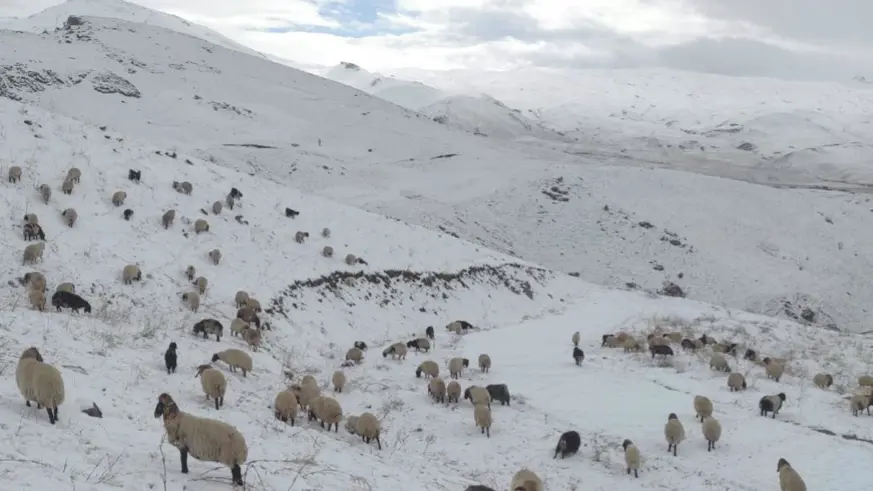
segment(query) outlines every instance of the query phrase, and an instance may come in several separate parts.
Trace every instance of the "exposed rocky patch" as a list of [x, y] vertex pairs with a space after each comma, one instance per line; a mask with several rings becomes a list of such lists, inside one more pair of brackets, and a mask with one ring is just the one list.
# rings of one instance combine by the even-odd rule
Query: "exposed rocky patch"
[[232, 105], [227, 103], [216, 101], [210, 101], [209, 103], [215, 111], [224, 111], [234, 113], [238, 115], [251, 118], [254, 113], [250, 110]]
[[141, 92], [129, 81], [111, 72], [104, 72], [96, 75], [92, 77], [91, 82], [94, 90], [104, 94], [118, 94], [126, 97], [137, 98], [141, 98]]
[[17, 101], [22, 101], [22, 93], [37, 93], [42, 92], [52, 87], [77, 85], [89, 75], [90, 71], [86, 70], [80, 71], [70, 75], [64, 76], [52, 70], [44, 69], [35, 70], [22, 63], [17, 63], [10, 65], [0, 65], [0, 96]]
[[487, 285], [508, 290], [517, 295], [523, 295], [532, 300], [535, 298], [534, 286], [530, 281], [519, 277], [527, 277], [540, 284], [553, 274], [549, 270], [513, 263], [507, 263], [498, 266], [486, 265], [468, 267], [455, 273], [433, 272], [419, 272], [407, 270], [387, 270], [374, 272], [352, 271], [338, 271], [315, 278], [295, 281], [270, 301], [270, 306], [265, 310], [269, 314], [278, 314], [287, 318], [291, 309], [306, 309], [304, 294], [314, 291], [320, 295], [318, 303], [329, 297], [343, 301], [350, 306], [354, 306], [354, 301], [341, 295], [343, 289], [356, 290], [363, 284], [372, 287], [365, 290], [365, 299], [383, 306], [412, 299], [408, 291], [401, 291], [399, 284], [420, 288], [421, 294], [436, 299], [447, 299], [449, 291], [470, 288], [473, 284]]

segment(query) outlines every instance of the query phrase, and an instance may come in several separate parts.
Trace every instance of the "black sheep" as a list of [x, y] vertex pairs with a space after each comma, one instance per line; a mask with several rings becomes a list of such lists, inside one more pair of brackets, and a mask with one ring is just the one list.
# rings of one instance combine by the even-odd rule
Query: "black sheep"
[[673, 351], [671, 347], [666, 345], [653, 345], [649, 348], [653, 359], [655, 355], [672, 356], [674, 355]]
[[757, 353], [753, 350], [751, 349], [747, 349], [744, 355], [744, 359], [746, 360], [755, 361], [757, 357]]
[[689, 350], [693, 350], [695, 349], [694, 342], [691, 340], [686, 338], [681, 341], [681, 347], [684, 349]]
[[434, 330], [433, 326], [428, 326], [426, 329], [426, 337], [432, 340], [434, 339]]
[[465, 491], [495, 491], [494, 489], [483, 485], [471, 485], [466, 488]]
[[561, 435], [556, 447], [553, 459], [557, 457], [560, 453], [562, 460], [567, 456], [573, 455], [577, 453], [581, 443], [581, 439], [579, 433], [575, 431], [567, 431]]
[[128, 179], [137, 183], [139, 183], [141, 178], [141, 171], [137, 171], [130, 168], [128, 176]]
[[773, 420], [778, 413], [781, 408], [782, 403], [786, 400], [786, 396], [784, 393], [780, 393], [775, 396], [780, 399], [779, 406], [775, 408], [774, 401], [770, 399], [774, 396], [763, 396], [759, 402], [760, 415], [766, 417], [767, 413], [772, 412], [772, 416]]
[[73, 312], [78, 313], [78, 309], [84, 309], [85, 313], [91, 313], [91, 307], [89, 303], [79, 296], [77, 294], [64, 291], [58, 291], [53, 294], [51, 301], [53, 306], [57, 307], [57, 311], [61, 311], [62, 307], [71, 308]]
[[354, 343], [354, 347], [359, 349], [365, 352], [368, 348], [366, 343], [362, 341], [355, 341]]
[[208, 339], [208, 335], [213, 334], [216, 336], [216, 340], [220, 342], [220, 338], [223, 332], [223, 327], [221, 323], [215, 319], [204, 319], [194, 324], [193, 331], [195, 335], [202, 333], [204, 339]]
[[297, 211], [286, 207], [285, 212], [285, 216], [291, 218], [295, 218], [301, 213]]
[[576, 347], [574, 347], [573, 352], [573, 357], [577, 366], [581, 365], [581, 364], [584, 359], [584, 353], [580, 348]]
[[164, 355], [165, 364], [167, 369], [167, 374], [175, 373], [177, 366], [177, 352], [176, 354], [177, 345], [175, 342], [171, 342], [169, 346]]
[[491, 384], [486, 386], [486, 389], [489, 394], [490, 398], [492, 402], [496, 400], [501, 402], [501, 405], [510, 405], [510, 393], [506, 384]]
[[134, 213], [133, 210], [129, 209], [125, 209], [123, 213], [123, 216], [126, 221], [129, 221], [133, 214]]

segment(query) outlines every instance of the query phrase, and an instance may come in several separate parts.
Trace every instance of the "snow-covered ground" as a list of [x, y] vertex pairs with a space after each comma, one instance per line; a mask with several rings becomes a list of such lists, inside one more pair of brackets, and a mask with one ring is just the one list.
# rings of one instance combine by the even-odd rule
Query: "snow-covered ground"
[[[246, 437], [250, 456], [244, 470], [247, 489], [269, 491], [305, 489], [394, 490], [458, 489], [475, 482], [503, 490], [514, 472], [524, 465], [539, 473], [549, 490], [674, 488], [776, 490], [775, 460], [788, 458], [812, 488], [856, 489], [873, 476], [869, 469], [844, 466], [873, 452], [873, 447], [852, 438], [873, 439], [865, 417], [850, 417], [844, 395], [855, 389], [857, 376], [869, 372], [870, 340], [688, 301], [606, 289], [448, 237], [294, 191], [257, 176], [248, 176], [181, 153], [173, 156], [135, 138], [82, 124], [0, 98], [6, 174], [10, 155], [24, 168], [22, 183], [3, 183], [7, 222], [0, 239], [9, 253], [0, 265], [6, 284], [0, 291], [0, 336], [5, 377], [0, 377], [0, 431], [10, 443], [0, 462], [6, 482], [18, 489], [155, 489], [203, 491], [229, 488], [229, 471], [218, 464], [191, 460], [187, 477], [179, 472], [177, 450], [162, 442], [162, 424], [152, 415], [158, 394], [168, 391], [185, 411], [234, 424]], [[657, 326], [695, 336], [705, 334], [789, 360], [787, 375], [778, 384], [765, 379], [760, 366], [731, 360], [748, 377], [750, 390], [736, 395], [727, 391], [723, 375], [708, 371], [705, 354], [680, 353], [668, 363], [652, 362], [649, 356], [600, 347], [601, 334], [621, 330], [641, 337]], [[275, 393], [307, 373], [316, 376], [325, 391], [347, 348], [358, 339], [371, 346], [362, 365], [344, 369], [350, 384], [337, 395], [346, 416], [369, 410], [381, 419], [383, 451], [341, 430], [332, 434], [305, 420], [292, 427], [275, 421], [270, 407]], [[202, 394], [194, 369], [221, 349], [246, 347], [227, 333], [220, 342], [192, 335], [192, 323], [211, 316], [227, 325], [234, 314], [233, 295], [242, 288], [262, 300], [272, 327], [254, 358], [254, 372], [244, 378], [219, 364], [229, 382], [225, 406], [217, 412]], [[494, 405], [490, 439], [476, 430], [469, 401], [443, 406], [429, 401], [425, 380], [414, 377], [416, 365], [430, 358], [442, 366], [454, 355], [475, 359], [488, 352], [494, 364], [487, 375], [472, 367], [461, 376], [462, 387], [506, 382], [513, 396], [511, 406]], [[24, 406], [12, 377], [19, 354], [28, 346], [38, 346], [46, 361], [62, 370], [67, 393], [57, 426], [50, 426], [44, 412]], [[30, 270], [47, 275], [50, 294], [60, 282], [71, 281], [93, 307], [92, 314], [31, 310], [17, 279]], [[706, 454], [690, 401], [698, 393], [712, 398], [725, 433], [715, 454]], [[20, 265], [22, 214], [36, 213], [48, 237], [44, 262]], [[423, 335], [426, 325], [436, 326], [435, 349], [396, 361], [379, 356], [384, 346]], [[198, 314], [187, 310], [179, 298], [192, 288], [182, 273], [189, 263], [210, 282]], [[678, 414], [689, 434], [676, 459], [666, 454], [661, 431], [669, 412]], [[635, 441], [645, 456], [639, 481], [624, 474], [620, 444], [625, 437]], [[583, 434], [582, 452], [568, 460], [551, 459], [558, 436], [571, 428]], [[789, 401], [776, 420], [759, 418], [755, 405], [762, 394], [785, 392]], [[217, 215], [202, 212], [234, 186], [244, 194], [237, 207]], [[179, 344], [179, 373], [166, 375], [161, 354], [171, 340]], [[60, 182], [71, 165], [82, 169], [81, 182], [69, 196], [59, 193]], [[122, 266], [136, 262], [144, 272], [143, 282], [125, 286], [119, 278]], [[570, 335], [580, 329], [587, 360], [579, 368], [572, 362]], [[453, 319], [469, 319], [478, 329], [462, 336], [450, 335], [442, 326]], [[810, 378], [817, 371], [833, 372], [836, 385], [827, 392], [812, 387]], [[79, 221], [68, 229], [58, 214], [69, 206], [78, 210]], [[369, 264], [350, 268], [340, 258], [348, 251], [362, 256]], [[35, 187], [45, 182], [55, 189], [49, 204], [42, 204]], [[166, 231], [159, 218], [169, 208], [177, 209], [176, 224]], [[190, 223], [201, 216], [210, 222], [209, 233], [193, 234]], [[128, 193], [124, 206], [114, 208], [108, 199], [118, 189]], [[194, 184], [190, 197], [173, 191], [173, 180]], [[217, 246], [224, 254], [219, 266], [208, 263], [206, 253]], [[104, 416], [95, 420], [79, 411], [96, 403]], [[126, 179], [129, 167], [143, 172], [140, 185]], [[304, 245], [292, 241], [298, 229], [312, 233]], [[329, 260], [319, 254], [328, 243], [338, 254]], [[302, 212], [294, 219], [283, 216], [286, 205]], [[120, 216], [128, 208], [135, 212], [129, 223]], [[354, 287], [341, 281], [344, 276], [358, 277]], [[333, 232], [328, 240], [317, 232], [326, 226]]]
[[86, 25], [43, 34], [3, 32], [4, 50], [0, 51], [0, 93], [129, 137], [135, 137], [165, 151], [174, 151], [411, 223], [451, 234], [565, 272], [576, 272], [589, 282], [657, 291], [665, 280], [678, 283], [691, 298], [772, 315], [798, 318], [807, 307], [816, 325], [866, 332], [873, 288], [867, 280], [873, 259], [866, 245], [873, 222], [872, 207], [864, 195], [773, 188], [658, 168], [644, 160], [592, 150], [586, 155], [573, 155], [543, 146], [479, 137], [432, 122], [430, 118], [328, 80], [155, 26], [103, 18], [86, 18]]

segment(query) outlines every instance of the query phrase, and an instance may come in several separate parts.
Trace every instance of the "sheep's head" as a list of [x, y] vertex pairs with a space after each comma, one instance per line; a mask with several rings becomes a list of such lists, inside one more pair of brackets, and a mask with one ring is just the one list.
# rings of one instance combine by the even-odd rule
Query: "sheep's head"
[[195, 378], [202, 375], [202, 374], [205, 370], [212, 369], [212, 366], [208, 364], [202, 364], [197, 367], [197, 372], [195, 376]]
[[678, 418], [676, 414], [674, 413], [670, 413], [668, 417], [668, 420], [678, 420]]
[[623, 449], [626, 450], [628, 446], [632, 445], [633, 443], [631, 440], [627, 439], [625, 439], [622, 445]]
[[30, 347], [23, 352], [20, 359], [31, 358], [35, 359], [39, 362], [43, 362], [43, 358], [40, 353], [36, 347]]
[[179, 410], [176, 404], [170, 395], [166, 393], [162, 393], [159, 397], [159, 400], [155, 408], [154, 417], [157, 418], [163, 416], [165, 420], [166, 420], [177, 414]]
[[213, 363], [218, 361], [220, 357], [219, 358], [219, 354], [215, 353], [217, 354], [214, 354], [211, 360]]
[[780, 393], [776, 396], [784, 402], [786, 399], [786, 395], [784, 393]]
[[784, 458], [780, 458], [777, 464], [777, 472], [782, 471], [780, 470], [784, 467], [790, 467], [790, 463], [785, 459]]

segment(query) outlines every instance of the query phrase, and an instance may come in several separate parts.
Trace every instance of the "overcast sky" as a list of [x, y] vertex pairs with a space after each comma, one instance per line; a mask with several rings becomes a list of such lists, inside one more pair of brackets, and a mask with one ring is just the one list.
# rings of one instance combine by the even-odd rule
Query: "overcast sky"
[[[761, 75], [805, 79], [847, 79], [859, 74], [873, 79], [873, 30], [867, 24], [873, 17], [873, 0], [139, 0], [135, 3], [177, 15], [213, 29], [254, 49], [305, 64], [331, 65], [348, 60], [374, 71], [406, 67], [430, 69], [475, 68], [508, 69], [517, 66], [545, 66], [554, 68], [660, 66], [738, 75]], [[0, 17], [27, 15], [58, 2], [53, 0], [0, 0]]]

